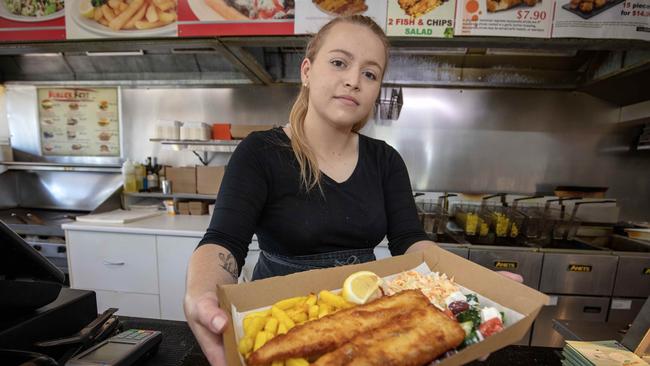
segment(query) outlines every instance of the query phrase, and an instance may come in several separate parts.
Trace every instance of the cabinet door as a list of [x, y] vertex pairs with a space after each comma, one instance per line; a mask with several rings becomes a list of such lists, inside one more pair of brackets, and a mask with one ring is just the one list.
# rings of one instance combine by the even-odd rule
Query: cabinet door
[[185, 317], [183, 309], [183, 300], [186, 288], [185, 283], [187, 269], [189, 260], [200, 239], [192, 237], [157, 236], [158, 264], [158, 270], [160, 285], [160, 300], [161, 318], [164, 319], [185, 321]]
[[151, 235], [128, 234], [81, 231], [67, 231], [66, 235], [69, 266], [72, 288], [115, 291], [158, 295], [158, 282], [156, 256], [155, 237]]
[[148, 318], [159, 319], [160, 315], [159, 297], [156, 295], [132, 293], [128, 293], [112, 291], [95, 290], [97, 302], [97, 307], [99, 314], [110, 308], [118, 308], [117, 315]]

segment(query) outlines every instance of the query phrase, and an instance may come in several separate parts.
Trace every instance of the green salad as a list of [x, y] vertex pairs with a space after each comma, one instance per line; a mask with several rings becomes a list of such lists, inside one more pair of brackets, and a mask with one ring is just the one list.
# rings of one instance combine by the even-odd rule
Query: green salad
[[22, 16], [39, 17], [46, 16], [58, 12], [64, 8], [64, 0], [4, 0], [7, 10], [13, 14]]

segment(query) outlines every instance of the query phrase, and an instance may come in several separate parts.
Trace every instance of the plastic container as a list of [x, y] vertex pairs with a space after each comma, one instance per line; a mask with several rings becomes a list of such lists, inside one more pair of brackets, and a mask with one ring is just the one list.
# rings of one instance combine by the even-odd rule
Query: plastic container
[[179, 121], [165, 120], [159, 120], [156, 125], [155, 134], [154, 138], [161, 139], [172, 140], [176, 140], [180, 139], [180, 129], [183, 123]]
[[217, 123], [212, 125], [212, 139], [215, 140], [231, 140], [232, 138], [230, 130], [230, 124], [222, 123]]
[[135, 166], [132, 161], [128, 159], [123, 163], [122, 170], [123, 180], [124, 192], [128, 193], [132, 193], [137, 192], [137, 186], [135, 170]]
[[212, 130], [211, 126], [206, 123], [200, 122], [185, 122], [180, 129], [180, 140], [192, 140], [203, 141], [210, 140], [212, 136]]

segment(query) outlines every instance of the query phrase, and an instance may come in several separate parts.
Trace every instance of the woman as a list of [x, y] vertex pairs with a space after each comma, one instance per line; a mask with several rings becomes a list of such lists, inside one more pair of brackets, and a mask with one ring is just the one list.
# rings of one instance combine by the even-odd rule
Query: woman
[[218, 196], [210, 227], [191, 259], [188, 270], [185, 309], [188, 322], [211, 365], [225, 365], [221, 334], [227, 322], [227, 316], [219, 307], [215, 289], [218, 284], [235, 283], [243, 265], [252, 235], [257, 234], [261, 251], [260, 258], [254, 269], [253, 280], [306, 270], [374, 260], [373, 248], [387, 235], [391, 254], [396, 255], [418, 251], [435, 244], [428, 240], [418, 220], [406, 167], [398, 153], [384, 142], [357, 134], [372, 113], [388, 61], [388, 41], [381, 28], [368, 17], [353, 16], [333, 19], [317, 33], [308, 46], [301, 67], [302, 88], [291, 112], [289, 125], [251, 135], [241, 142], [231, 159]]

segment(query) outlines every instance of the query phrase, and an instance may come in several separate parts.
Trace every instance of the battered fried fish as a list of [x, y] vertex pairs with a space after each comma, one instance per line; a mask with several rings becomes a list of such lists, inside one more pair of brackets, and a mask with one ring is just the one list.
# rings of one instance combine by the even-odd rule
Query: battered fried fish
[[333, 351], [357, 336], [388, 325], [396, 318], [410, 313], [416, 310], [432, 306], [427, 297], [418, 290], [406, 290], [392, 296], [386, 296], [366, 304], [351, 308], [342, 310], [317, 320], [311, 321], [294, 327], [286, 334], [276, 336], [256, 351], [251, 354], [247, 361], [249, 366], [257, 366], [268, 365], [275, 361], [301, 357], [308, 358], [320, 356], [328, 352]]
[[316, 366], [388, 366], [392, 365], [409, 366], [418, 366], [425, 365], [432, 361], [445, 352], [460, 345], [465, 337], [465, 333], [457, 322], [449, 318], [434, 306], [430, 304], [426, 307], [416, 309], [409, 313], [396, 317], [387, 325], [356, 337], [336, 350], [324, 355], [311, 365]]

